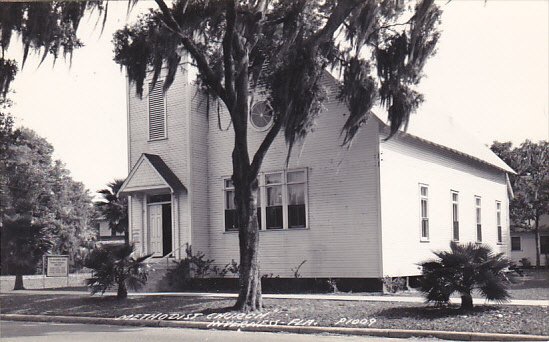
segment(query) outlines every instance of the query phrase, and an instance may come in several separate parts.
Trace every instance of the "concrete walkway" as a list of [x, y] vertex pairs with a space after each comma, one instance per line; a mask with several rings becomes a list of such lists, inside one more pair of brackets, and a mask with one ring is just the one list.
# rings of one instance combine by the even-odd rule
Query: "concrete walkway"
[[[354, 301], [393, 302], [420, 303], [425, 303], [425, 299], [421, 297], [411, 297], [383, 295], [360, 295], [338, 294], [263, 294], [263, 298], [268, 299], [296, 299], [319, 300]], [[222, 298], [236, 298], [238, 294], [232, 293], [217, 293], [173, 292], [160, 292], [156, 293], [129, 293], [128, 296], [162, 296], [185, 297], [199, 297]], [[37, 290], [26, 290], [12, 291], [3, 292], [2, 295], [24, 294], [29, 295], [89, 295], [89, 293], [84, 291]], [[527, 306], [549, 306], [549, 300], [524, 300], [512, 299], [502, 304], [506, 305]], [[500, 304], [480, 298], [473, 298], [473, 304]], [[460, 304], [460, 298], [451, 298], [451, 303]], [[116, 292], [105, 292], [105, 295], [116, 295]]]
[[[79, 324], [105, 324], [113, 326], [164, 327], [192, 329], [221, 330], [230, 330], [256, 332], [312, 334], [316, 336], [329, 334], [363, 336], [369, 339], [373, 336], [388, 338], [413, 338], [430, 339], [435, 338], [445, 340], [474, 341], [547, 341], [549, 336], [534, 335], [490, 333], [423, 330], [393, 329], [336, 327], [310, 326], [272, 325], [258, 325], [241, 327], [230, 324], [212, 327], [211, 322], [191, 321], [147, 320], [127, 320], [110, 318], [66, 316], [34, 315], [0, 314], [0, 320], [7, 321], [40, 322], [74, 323]], [[284, 334], [285, 337], [291, 336]]]

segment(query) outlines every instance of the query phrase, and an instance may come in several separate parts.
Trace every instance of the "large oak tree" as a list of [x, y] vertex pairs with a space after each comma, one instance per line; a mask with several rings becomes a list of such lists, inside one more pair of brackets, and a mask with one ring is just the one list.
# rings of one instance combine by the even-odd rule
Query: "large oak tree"
[[91, 226], [93, 210], [91, 197], [82, 184], [73, 180], [68, 171], [60, 161], [54, 161], [52, 157], [53, 149], [49, 143], [30, 129], [22, 128], [11, 130], [11, 124], [6, 122], [8, 116], [0, 115], [2, 155], [0, 159], [0, 208], [1, 256], [2, 274], [16, 274], [16, 290], [23, 287], [22, 274], [33, 274], [42, 255], [47, 252], [69, 255], [72, 267], [82, 267], [82, 253], [85, 243], [94, 238], [95, 234]]
[[[320, 113], [325, 98], [321, 83], [324, 72], [329, 68], [342, 77], [337, 98], [348, 106], [349, 112], [342, 130], [342, 145], [349, 147], [358, 130], [370, 117], [372, 107], [379, 104], [387, 110], [392, 134], [407, 123], [410, 115], [422, 101], [422, 96], [414, 88], [420, 81], [424, 64], [433, 53], [439, 36], [437, 29], [441, 12], [432, 0], [420, 0], [414, 3], [398, 0], [330, 0], [316, 1], [296, 0], [176, 0], [167, 4], [164, 0], [155, 0], [159, 8], [143, 16], [136, 24], [123, 28], [115, 34], [115, 61], [126, 68], [130, 82], [134, 83], [138, 95], [142, 95], [144, 82], [150, 69], [155, 82], [164, 66], [168, 68], [164, 89], [171, 85], [183, 55], [187, 55], [197, 69], [202, 89], [222, 101], [230, 114], [235, 135], [232, 156], [236, 206], [239, 228], [240, 262], [240, 289], [236, 308], [245, 311], [262, 309], [258, 251], [259, 239], [256, 212], [257, 176], [265, 156], [276, 136], [283, 133], [288, 145], [288, 159], [295, 143], [305, 138]], [[34, 49], [45, 55], [50, 51], [56, 56], [60, 50], [70, 52], [80, 44], [75, 34], [79, 21], [89, 4], [49, 3], [40, 10], [56, 19], [38, 25], [35, 16], [21, 14], [35, 12], [32, 4], [16, 12], [16, 19], [4, 24], [8, 6], [3, 5], [0, 14], [2, 34], [2, 48], [6, 47], [5, 30], [21, 32], [25, 50]], [[256, 152], [249, 155], [247, 132], [249, 110], [258, 87], [263, 91], [274, 112], [274, 122]], [[2, 75], [0, 84], [5, 88], [11, 78]], [[9, 62], [3, 61], [3, 68], [10, 68]]]

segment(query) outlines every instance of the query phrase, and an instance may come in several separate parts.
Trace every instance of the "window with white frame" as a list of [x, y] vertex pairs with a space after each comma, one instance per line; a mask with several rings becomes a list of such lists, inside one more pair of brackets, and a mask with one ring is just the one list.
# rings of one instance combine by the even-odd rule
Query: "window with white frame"
[[282, 171], [277, 173], [265, 174], [264, 179], [266, 198], [265, 208], [266, 212], [265, 219], [266, 217], [266, 229], [284, 229], [283, 216], [284, 218], [283, 209], [283, 175]]
[[287, 172], [287, 176], [286, 180], [287, 186], [287, 192], [288, 224], [287, 223], [288, 228], [302, 228], [306, 227], [306, 177], [306, 173], [303, 169], [298, 171]]
[[[224, 222], [226, 231], [234, 231], [238, 230], [236, 206], [234, 201], [235, 197], [235, 190], [233, 182], [230, 178], [224, 180]], [[257, 205], [257, 212], [259, 225], [259, 229], [261, 229], [261, 204], [260, 193], [258, 190]]]
[[421, 227], [421, 240], [426, 241], [429, 239], [429, 220], [428, 197], [428, 186], [420, 183], [420, 205]]
[[459, 230], [459, 196], [458, 192], [454, 191], [451, 192], [452, 202], [452, 220], [453, 240], [455, 241], [459, 241], [459, 235], [460, 237]]
[[163, 86], [164, 82], [161, 80], [157, 80], [155, 84], [149, 83], [148, 107], [149, 111], [148, 121], [149, 131], [149, 141], [163, 139], [167, 137], [166, 132], [166, 117], [165, 98], [163, 90]]
[[235, 196], [235, 192], [234, 185], [231, 179], [224, 179], [224, 203], [225, 207], [224, 212], [224, 216], [225, 230], [228, 231], [234, 230], [238, 230], [237, 219], [236, 205], [234, 200]]
[[501, 202], [497, 201], [496, 202], [496, 214], [497, 234], [497, 242], [501, 244], [503, 241], [502, 231], [501, 214]]
[[[259, 176], [259, 188], [257, 198], [257, 215], [260, 230], [277, 230], [301, 228], [307, 228], [307, 173], [305, 169], [293, 170], [261, 173]], [[238, 225], [236, 219], [236, 209], [234, 203], [234, 187], [230, 179], [225, 179], [224, 194], [225, 192], [225, 231], [238, 230]]]
[[477, 196], [475, 196], [475, 206], [476, 226], [476, 241], [478, 242], [482, 242], [482, 231], [481, 210], [481, 198]]

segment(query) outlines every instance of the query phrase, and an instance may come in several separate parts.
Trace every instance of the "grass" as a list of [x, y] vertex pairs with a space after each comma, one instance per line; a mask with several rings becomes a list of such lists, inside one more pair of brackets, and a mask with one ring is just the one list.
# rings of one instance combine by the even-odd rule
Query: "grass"
[[[481, 305], [470, 311], [462, 311], [456, 307], [437, 308], [421, 304], [376, 302], [361, 302], [279, 299], [266, 299], [264, 312], [268, 313], [267, 320], [280, 320], [279, 324], [287, 324], [292, 320], [314, 320], [313, 325], [324, 326], [387, 328], [504, 333], [549, 335], [549, 324], [545, 323], [549, 315], [549, 307], [517, 307], [501, 305]], [[181, 314], [196, 313], [204, 313], [196, 320], [211, 321], [206, 315], [210, 313], [230, 311], [230, 307], [234, 304], [234, 299], [222, 299], [191, 297], [177, 297], [157, 296], [153, 297], [135, 296], [121, 301], [109, 296], [99, 297], [68, 295], [61, 296], [47, 295], [10, 294], [0, 296], [1, 313], [33, 314], [104, 317], [116, 317], [133, 314], [177, 313]], [[341, 324], [341, 318], [362, 320], [363, 324]]]
[[513, 284], [511, 284], [510, 293], [514, 299], [534, 299], [549, 300], [549, 270], [525, 270], [524, 277], [517, 277], [513, 278]]
[[[524, 300], [549, 300], [549, 270], [544, 269], [540, 270], [528, 269], [530, 270], [524, 270], [524, 277], [514, 276], [510, 277], [509, 292], [511, 296], [511, 299]], [[418, 297], [422, 297], [422, 293], [413, 289], [408, 291], [400, 291], [394, 294], [387, 294], [393, 296]], [[473, 293], [473, 298], [482, 298], [482, 296], [478, 293]], [[456, 293], [455, 297], [459, 297]]]

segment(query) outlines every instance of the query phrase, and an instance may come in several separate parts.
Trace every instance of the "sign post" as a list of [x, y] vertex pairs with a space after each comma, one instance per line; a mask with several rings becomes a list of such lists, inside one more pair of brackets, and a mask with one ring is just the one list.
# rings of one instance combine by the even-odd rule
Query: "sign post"
[[44, 290], [45, 288], [45, 281], [46, 273], [45, 269], [46, 265], [46, 257], [44, 254], [42, 257], [42, 280]]
[[68, 259], [69, 259], [68, 255], [46, 255], [46, 277], [67, 277], [67, 287], [69, 284], [69, 274]]

